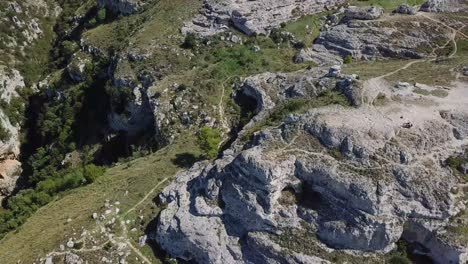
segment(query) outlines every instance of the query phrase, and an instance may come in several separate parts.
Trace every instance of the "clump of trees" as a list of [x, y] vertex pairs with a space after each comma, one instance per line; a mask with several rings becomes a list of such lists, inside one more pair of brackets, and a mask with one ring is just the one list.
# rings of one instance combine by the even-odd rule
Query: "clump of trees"
[[7, 205], [8, 210], [0, 212], [0, 239], [8, 232], [17, 228], [31, 215], [38, 209], [50, 202], [60, 193], [70, 189], [78, 187], [87, 183], [91, 183], [104, 174], [105, 168], [90, 164], [76, 168], [64, 170], [60, 172], [56, 172], [37, 183], [36, 187], [23, 190], [8, 200]]

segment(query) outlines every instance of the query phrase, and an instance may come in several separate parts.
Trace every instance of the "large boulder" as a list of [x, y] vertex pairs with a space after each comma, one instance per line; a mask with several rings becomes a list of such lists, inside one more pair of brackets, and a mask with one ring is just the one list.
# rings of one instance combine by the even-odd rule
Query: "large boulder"
[[405, 4], [399, 6], [392, 12], [400, 14], [413, 15], [414, 15], [418, 12], [417, 7], [412, 6]]
[[384, 12], [383, 8], [375, 6], [367, 6], [362, 7], [352, 6], [345, 11], [345, 19], [348, 20], [356, 19], [361, 20], [372, 20], [380, 18], [383, 14]]

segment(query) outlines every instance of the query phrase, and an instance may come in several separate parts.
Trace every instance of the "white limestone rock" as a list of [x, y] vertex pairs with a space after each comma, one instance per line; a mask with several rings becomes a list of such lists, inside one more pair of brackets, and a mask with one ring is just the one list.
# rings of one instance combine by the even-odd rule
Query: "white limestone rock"
[[186, 23], [182, 30], [183, 34], [192, 33], [203, 36], [210, 36], [224, 31], [228, 28], [230, 24], [247, 35], [258, 34], [268, 34], [271, 29], [279, 27], [281, 23], [290, 21], [298, 18], [304, 15], [318, 13], [345, 3], [347, 1], [341, 0], [306, 0], [302, 1], [290, 0], [259, 0], [255, 1], [245, 0], [225, 0], [221, 1], [215, 0], [204, 0], [204, 5], [199, 15], [191, 21]]

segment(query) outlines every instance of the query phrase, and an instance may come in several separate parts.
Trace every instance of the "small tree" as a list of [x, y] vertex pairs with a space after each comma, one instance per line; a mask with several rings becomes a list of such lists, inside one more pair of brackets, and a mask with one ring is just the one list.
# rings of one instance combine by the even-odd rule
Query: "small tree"
[[221, 142], [221, 138], [220, 133], [218, 129], [214, 129], [206, 126], [203, 126], [200, 130], [198, 138], [198, 142], [201, 149], [204, 153], [205, 157], [211, 159], [216, 157], [218, 153], [218, 146]]
[[346, 57], [345, 55], [344, 62], [346, 64], [351, 64], [353, 61], [353, 59], [352, 55], [347, 55]]

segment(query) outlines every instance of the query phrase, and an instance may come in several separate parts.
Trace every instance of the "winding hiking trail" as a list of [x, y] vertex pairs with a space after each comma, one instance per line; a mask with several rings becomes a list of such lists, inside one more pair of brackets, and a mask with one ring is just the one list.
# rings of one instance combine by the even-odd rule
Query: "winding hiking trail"
[[129, 213], [133, 211], [146, 200], [148, 199], [151, 194], [153, 194], [154, 191], [164, 183], [173, 177], [167, 177], [163, 179], [150, 190], [143, 198], [128, 210], [122, 215], [125, 216], [129, 214]]
[[431, 54], [435, 54], [428, 58], [413, 60], [407, 63], [401, 67], [393, 71], [370, 79], [366, 81], [364, 85], [365, 89], [361, 93], [361, 100], [363, 104], [369, 107], [373, 104], [375, 98], [372, 100], [370, 100], [366, 103], [364, 103], [364, 95], [366, 87], [377, 87], [382, 84], [382, 80], [386, 78], [396, 74], [401, 71], [405, 70], [409, 68], [415, 64], [425, 62], [431, 62], [435, 61], [440, 57], [435, 55], [437, 50], [443, 49], [447, 47], [451, 42], [453, 46], [453, 49], [447, 58], [453, 58], [458, 53], [457, 36], [459, 35], [464, 38], [468, 39], [468, 36], [461, 31], [465, 26], [459, 29], [454, 28], [447, 24], [442, 21], [420, 12], [416, 15], [423, 17], [441, 25], [449, 29], [452, 33], [448, 41], [442, 46], [433, 48]]
[[[160, 181], [150, 190], [146, 194], [146, 195], [125, 212], [121, 214], [115, 214], [115, 222], [119, 222], [122, 229], [122, 233], [118, 236], [113, 236], [116, 234], [110, 233], [106, 233], [108, 238], [103, 242], [98, 245], [94, 245], [90, 248], [85, 247], [78, 249], [73, 248], [59, 251], [55, 251], [49, 252], [46, 256], [46, 258], [51, 258], [57, 256], [63, 256], [69, 254], [73, 254], [86, 253], [93, 252], [101, 250], [105, 250], [105, 248], [108, 243], [116, 244], [125, 244], [130, 249], [145, 263], [150, 264], [152, 263], [138, 248], [133, 245], [132, 241], [133, 239], [129, 237], [127, 227], [125, 223], [125, 217], [130, 213], [134, 211], [143, 203], [162, 185], [173, 177], [166, 177]], [[101, 221], [97, 221], [95, 227], [94, 225], [94, 230], [106, 230], [105, 223]], [[74, 243], [84, 242], [88, 237], [88, 239], [93, 237], [88, 233], [79, 239], [74, 241]]]

